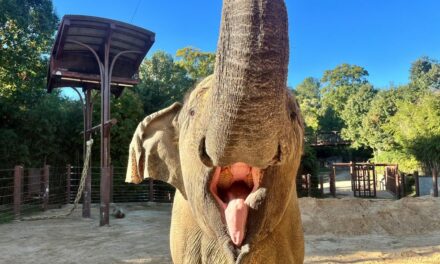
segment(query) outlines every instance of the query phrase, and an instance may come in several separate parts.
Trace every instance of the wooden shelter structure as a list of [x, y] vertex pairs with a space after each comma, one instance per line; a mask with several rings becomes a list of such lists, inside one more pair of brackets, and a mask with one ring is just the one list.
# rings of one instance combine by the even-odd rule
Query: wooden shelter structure
[[[49, 94], [53, 89], [63, 87], [71, 87], [77, 92], [84, 104], [84, 150], [87, 140], [91, 139], [91, 133], [95, 130], [101, 130], [101, 143], [100, 216], [100, 226], [109, 224], [109, 207], [112, 177], [110, 154], [110, 128], [116, 121], [110, 119], [110, 95], [112, 94], [117, 97], [121, 95], [125, 87], [131, 87], [139, 82], [137, 74], [140, 64], [155, 41], [155, 34], [145, 29], [122, 22], [109, 19], [89, 16], [71, 15], [65, 15], [62, 20], [50, 56], [50, 61], [47, 79], [47, 90]], [[91, 95], [93, 89], [101, 91], [101, 118], [100, 125], [92, 127], [92, 115], [93, 107]], [[90, 217], [91, 189], [91, 174], [89, 170], [83, 194], [83, 217]], [[81, 88], [85, 98], [85, 103], [80, 92], [75, 88]]]

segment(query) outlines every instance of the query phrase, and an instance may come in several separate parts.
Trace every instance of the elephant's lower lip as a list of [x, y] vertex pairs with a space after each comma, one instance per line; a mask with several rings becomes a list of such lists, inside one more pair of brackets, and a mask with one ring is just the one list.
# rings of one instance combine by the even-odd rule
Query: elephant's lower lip
[[249, 206], [245, 199], [259, 188], [261, 179], [261, 170], [257, 168], [254, 168], [242, 162], [238, 162], [226, 167], [216, 167], [210, 186], [210, 190], [219, 205], [223, 223], [226, 224], [231, 240], [236, 247], [241, 246], [243, 240], [246, 234], [246, 226]]

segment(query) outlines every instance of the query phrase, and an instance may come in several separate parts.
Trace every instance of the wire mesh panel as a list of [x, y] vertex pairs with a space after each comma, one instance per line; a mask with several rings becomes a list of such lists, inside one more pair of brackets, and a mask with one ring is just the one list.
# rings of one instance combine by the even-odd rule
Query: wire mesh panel
[[14, 219], [13, 197], [14, 195], [14, 169], [2, 169], [0, 172], [0, 223], [8, 222]]
[[[47, 165], [42, 168], [24, 168], [16, 165], [15, 169], [0, 169], [0, 223], [8, 222], [16, 218], [26, 217], [34, 213], [43, 211], [48, 209], [59, 208], [64, 204], [69, 203], [73, 203], [77, 194], [81, 178], [82, 167], [52, 167]], [[120, 167], [115, 167], [112, 171], [111, 201], [116, 203], [133, 202], [154, 202], [169, 203], [173, 201], [175, 190], [172, 186], [164, 182], [148, 179], [139, 184], [135, 184], [125, 183], [125, 178], [126, 168]], [[100, 168], [95, 167], [91, 169], [92, 182], [91, 186], [92, 190], [91, 197], [93, 203], [100, 203]]]
[[[155, 180], [151, 182], [148, 178], [139, 184], [126, 183], [125, 181], [126, 167], [114, 167], [112, 173], [113, 181], [111, 188], [111, 201], [115, 203], [134, 202], [150, 202], [150, 201], [167, 203], [168, 202], [172, 202], [174, 198], [175, 189], [167, 183]], [[92, 167], [91, 170], [92, 173], [91, 186], [92, 195], [91, 193], [92, 203], [100, 203], [100, 168], [96, 167]], [[81, 177], [82, 167], [71, 167], [70, 182], [70, 203], [72, 203], [77, 193]]]
[[48, 201], [49, 207], [61, 207], [62, 205], [67, 203], [67, 196], [66, 192], [67, 184], [67, 167], [50, 167], [49, 172], [49, 194]]
[[43, 198], [45, 193], [43, 185], [42, 177], [43, 171], [41, 168], [25, 168], [22, 181], [22, 193], [21, 214], [26, 215], [43, 210]]

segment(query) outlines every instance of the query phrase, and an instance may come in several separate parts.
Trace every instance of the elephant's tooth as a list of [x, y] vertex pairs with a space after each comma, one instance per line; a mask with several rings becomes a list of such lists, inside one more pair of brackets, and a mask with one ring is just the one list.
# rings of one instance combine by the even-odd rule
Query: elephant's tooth
[[229, 169], [227, 167], [221, 170], [219, 180], [216, 186], [220, 189], [227, 189], [232, 185], [233, 181], [233, 176]]
[[263, 176], [260, 169], [256, 168], [253, 167], [251, 171], [253, 183], [253, 187], [252, 192], [258, 189], [260, 185], [261, 179], [262, 181], [262, 176]]

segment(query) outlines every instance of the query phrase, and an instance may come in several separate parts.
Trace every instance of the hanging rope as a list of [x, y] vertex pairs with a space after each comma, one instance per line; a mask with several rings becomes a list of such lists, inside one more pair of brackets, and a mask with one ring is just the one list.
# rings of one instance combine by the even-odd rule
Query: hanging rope
[[77, 194], [74, 201], [73, 207], [66, 213], [59, 214], [47, 216], [42, 216], [30, 217], [22, 218], [19, 220], [25, 221], [44, 220], [53, 219], [57, 219], [66, 217], [72, 214], [75, 209], [76, 209], [79, 202], [81, 198], [83, 190], [85, 185], [85, 181], [88, 173], [90, 161], [91, 151], [93, 143], [93, 139], [89, 139], [86, 144], [87, 146], [86, 155], [82, 172], [80, 183], [79, 185]]

